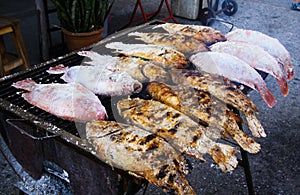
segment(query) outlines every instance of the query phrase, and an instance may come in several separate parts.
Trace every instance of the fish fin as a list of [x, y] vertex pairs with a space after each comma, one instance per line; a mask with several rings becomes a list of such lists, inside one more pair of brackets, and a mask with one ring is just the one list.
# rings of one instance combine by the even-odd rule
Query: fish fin
[[293, 69], [291, 62], [287, 69], [289, 70], [286, 70], [286, 72], [288, 80], [292, 80], [292, 79], [294, 76], [294, 67]]
[[266, 134], [263, 127], [260, 122], [256, 117], [254, 113], [248, 113], [246, 114], [245, 115], [246, 119], [248, 123], [248, 126], [253, 136], [256, 137], [260, 138], [261, 137], [266, 137]]
[[289, 92], [289, 90], [288, 85], [286, 80], [282, 75], [282, 77], [277, 79], [278, 83], [280, 87], [281, 92], [283, 96], [287, 96]]
[[217, 143], [210, 151], [209, 153], [214, 160], [219, 166], [223, 172], [229, 172], [233, 170], [237, 167], [238, 163], [237, 158], [234, 153], [238, 152], [231, 146], [225, 144]]
[[64, 64], [59, 64], [59, 65], [52, 67], [51, 67], [47, 70], [45, 71], [48, 72], [50, 74], [64, 74], [68, 69], [69, 68], [63, 65]]
[[18, 89], [23, 89], [28, 91], [32, 91], [34, 87], [36, 84], [36, 82], [30, 78], [29, 78], [22, 80], [12, 84], [12, 86]]
[[256, 89], [257, 89], [264, 100], [271, 109], [276, 103], [277, 102], [274, 96], [271, 92], [264, 83], [264, 84], [255, 84]]
[[92, 51], [80, 51], [76, 53], [81, 56], [90, 57], [92, 55]]
[[129, 36], [136, 36], [140, 37], [143, 36], [143, 33], [139, 32], [132, 32], [127, 35]]
[[288, 80], [292, 80], [292, 79], [294, 76], [294, 69], [292, 64], [290, 60], [290, 59], [283, 61], [279, 59], [281, 58], [276, 58], [276, 59], [281, 66], [283, 67], [284, 71], [286, 74]]

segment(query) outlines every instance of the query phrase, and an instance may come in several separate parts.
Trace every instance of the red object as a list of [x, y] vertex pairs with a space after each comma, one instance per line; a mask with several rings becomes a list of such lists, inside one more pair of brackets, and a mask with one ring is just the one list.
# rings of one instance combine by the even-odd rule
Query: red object
[[[172, 13], [172, 11], [169, 3], [168, 0], [161, 0], [160, 4], [157, 10], [154, 12], [147, 14], [144, 9], [142, 4], [141, 0], [137, 0], [133, 11], [130, 20], [128, 24], [121, 28], [123, 29], [129, 26], [133, 23], [138, 21], [144, 19], [145, 22], [149, 22], [149, 18], [150, 19], [154, 17], [160, 12], [164, 2], [165, 2], [167, 8], [169, 13], [169, 16], [161, 20], [166, 21], [167, 21], [172, 19], [175, 23], [179, 23], [174, 17]], [[139, 17], [135, 18], [135, 16], [138, 6], [140, 7], [142, 13], [142, 17]]]

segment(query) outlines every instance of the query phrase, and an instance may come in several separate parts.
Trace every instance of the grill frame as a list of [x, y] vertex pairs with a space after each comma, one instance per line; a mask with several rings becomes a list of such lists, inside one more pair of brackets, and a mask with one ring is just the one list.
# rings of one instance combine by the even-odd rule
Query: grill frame
[[[130, 175], [125, 171], [113, 168], [96, 157], [93, 148], [83, 139], [81, 139], [77, 130], [78, 124], [64, 120], [31, 105], [22, 98], [20, 90], [12, 87], [13, 83], [27, 78], [31, 78], [38, 83], [50, 83], [54, 82], [61, 83], [65, 82], [59, 78], [62, 75], [51, 75], [45, 71], [51, 67], [60, 64], [67, 66], [73, 66], [81, 64], [84, 57], [80, 56], [73, 52], [48, 61], [35, 66], [29, 69], [4, 77], [0, 78], [0, 133], [9, 149], [12, 154], [28, 174], [35, 179], [40, 178], [43, 173], [43, 162], [46, 161], [52, 162], [68, 172], [70, 179], [70, 184], [74, 194], [96, 194], [100, 192], [106, 194], [121, 194], [128, 193], [132, 194], [138, 191], [147, 181]], [[152, 28], [152, 25], [162, 23], [156, 20], [149, 23], [118, 32], [89, 47], [84, 48], [81, 50], [89, 50], [93, 48], [104, 50], [102, 54], [110, 54], [110, 50], [102, 48], [108, 42], [124, 39], [128, 33], [141, 29]], [[110, 98], [100, 97], [102, 103], [107, 109], [108, 114], [113, 120], [111, 110], [107, 105], [111, 105]], [[19, 174], [20, 179], [25, 179]], [[12, 121], [17, 124], [12, 125]]]
[[[17, 94], [18, 98], [22, 99], [22, 107], [12, 103], [15, 101], [13, 96], [8, 101], [6, 94], [15, 94], [21, 90], [11, 87], [12, 83], [27, 78], [31, 78], [38, 83], [49, 83], [53, 82], [64, 83], [64, 81], [60, 79], [60, 75], [51, 75], [45, 72], [51, 67], [60, 64], [67, 66], [73, 66], [81, 64], [83, 57], [74, 52], [65, 55], [37, 65], [27, 70], [4, 77], [0, 78], [0, 134], [16, 159], [21, 163], [26, 172], [31, 176], [36, 179], [40, 178], [43, 172], [43, 162], [48, 161], [52, 162], [68, 172], [70, 179], [70, 184], [74, 194], [97, 194], [100, 192], [104, 194], [133, 194], [140, 190], [147, 181], [130, 175], [126, 172], [112, 167], [99, 159], [95, 156], [95, 152], [92, 147], [88, 145], [86, 141], [79, 136], [80, 132], [77, 131], [75, 123], [61, 119], [36, 107], [30, 105], [21, 97], [21, 93]], [[164, 23], [163, 21], [155, 20], [148, 23], [120, 31], [89, 47], [84, 48], [81, 50], [88, 50], [92, 49], [108, 55], [112, 54], [110, 50], [103, 48], [108, 42], [117, 41], [122, 41], [126, 43], [143, 43], [132, 38], [127, 38], [127, 34], [134, 31], [147, 32], [154, 25]], [[241, 159], [238, 164], [244, 168], [249, 194], [253, 194], [254, 190], [247, 152], [241, 149]], [[110, 119], [113, 119], [112, 109], [106, 106], [111, 105], [110, 98], [100, 97], [102, 103], [106, 108]], [[21, 120], [24, 124], [15, 127], [7, 123], [7, 119], [14, 119]], [[28, 146], [25, 156], [22, 150], [19, 150], [20, 146]], [[32, 114], [23, 107], [32, 108], [36, 114]], [[19, 127], [24, 125], [33, 127], [22, 128], [26, 133], [22, 132]], [[245, 93], [252, 91], [246, 87], [242, 91]], [[15, 139], [10, 138], [16, 138], [22, 142], [15, 144]], [[37, 72], [41, 75], [48, 75], [42, 78], [38, 77]], [[52, 121], [58, 121], [63, 124], [53, 124]], [[26, 135], [37, 136], [35, 140]], [[264, 79], [268, 76], [260, 72]], [[47, 117], [50, 117], [50, 121], [46, 121]]]

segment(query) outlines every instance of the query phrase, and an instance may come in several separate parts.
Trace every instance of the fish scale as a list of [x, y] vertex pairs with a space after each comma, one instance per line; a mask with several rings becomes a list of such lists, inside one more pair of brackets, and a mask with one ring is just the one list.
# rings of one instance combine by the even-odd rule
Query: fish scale
[[114, 167], [122, 169], [136, 176], [145, 178], [151, 183], [160, 187], [166, 192], [174, 191], [178, 194], [196, 194], [184, 176], [188, 169], [186, 161], [184, 157], [163, 139], [156, 135], [148, 132], [140, 128], [126, 124], [118, 123], [115, 121], [93, 121], [86, 124], [87, 139], [95, 148], [97, 156], [103, 161], [113, 166]]
[[236, 57], [229, 54], [217, 52], [199, 52], [199, 53], [192, 55], [189, 59], [198, 69], [209, 73], [223, 76], [233, 81], [240, 83], [249, 87], [259, 92], [261, 96], [268, 106], [272, 108], [276, 103], [276, 99], [267, 87], [265, 82], [257, 71], [245, 62]]
[[239, 42], [228, 41], [224, 42], [220, 42], [215, 44], [210, 47], [211, 50], [217, 52], [226, 53], [234, 56], [244, 61], [252, 67], [256, 69], [267, 73], [271, 75], [276, 78], [282, 94], [284, 96], [288, 95], [289, 90], [287, 82], [284, 76], [279, 63], [277, 63], [277, 62], [273, 56], [272, 56], [262, 48], [256, 45], [250, 43], [244, 42]]
[[174, 83], [182, 85], [186, 85], [194, 88], [198, 90], [206, 91], [217, 98], [241, 111], [245, 116], [247, 120], [249, 128], [255, 137], [265, 137], [266, 135], [262, 126], [260, 122], [255, 115], [258, 111], [255, 105], [250, 98], [238, 89], [233, 85], [231, 84], [229, 80], [225, 78], [220, 76], [207, 73], [197, 70], [171, 70], [171, 76]]
[[[167, 85], [162, 83], [152, 82], [147, 86], [147, 90], [150, 95], [155, 99], [170, 106], [194, 119], [196, 121], [201, 124], [205, 123], [209, 127], [207, 127], [205, 132], [207, 136], [213, 139], [218, 139], [225, 131], [231, 135], [243, 149], [251, 153], [257, 153], [260, 149], [260, 145], [256, 142], [250, 137], [242, 131], [240, 129], [235, 119], [235, 118], [231, 116], [235, 114], [230, 111], [225, 104], [216, 99], [214, 99], [206, 92], [193, 89], [191, 87], [179, 85], [175, 86]], [[178, 101], [174, 101], [175, 98]]]
[[225, 173], [232, 170], [237, 166], [237, 159], [235, 155], [236, 151], [233, 147], [225, 144], [217, 143], [206, 136], [204, 128], [185, 115], [171, 107], [154, 100], [145, 100], [138, 98], [131, 99], [127, 98], [119, 101], [117, 105], [120, 115], [128, 122], [145, 129], [150, 132], [155, 133], [165, 139], [178, 150], [201, 160], [204, 160], [203, 154], [209, 154]]

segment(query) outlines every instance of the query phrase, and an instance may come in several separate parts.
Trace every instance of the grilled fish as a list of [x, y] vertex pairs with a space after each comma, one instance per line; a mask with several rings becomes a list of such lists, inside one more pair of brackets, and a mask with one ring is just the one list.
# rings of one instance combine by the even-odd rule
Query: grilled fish
[[146, 61], [139, 58], [131, 57], [114, 57], [105, 55], [101, 55], [95, 52], [91, 51], [82, 51], [77, 53], [79, 54], [79, 55], [88, 57], [91, 61], [84, 62], [90, 65], [103, 66], [104, 62], [108, 61], [108, 66], [117, 68], [121, 71], [127, 72], [132, 78], [137, 80], [142, 83], [150, 81], [152, 81], [169, 82], [170, 78], [170, 76], [168, 72], [163, 68], [154, 64], [149, 61]]
[[138, 80], [142, 80], [141, 78], [145, 77], [144, 82], [154, 81], [167, 82], [171, 81], [170, 74], [165, 69], [160, 66], [154, 65], [156, 64], [149, 62], [151, 61], [146, 61], [139, 58], [129, 57], [119, 57], [117, 58], [120, 62], [118, 67], [122, 70], [127, 71], [132, 77], [137, 79]]
[[275, 60], [276, 59], [259, 46], [250, 43], [244, 42], [237, 42], [228, 41], [224, 42], [220, 42], [215, 44], [210, 47], [211, 51], [225, 53], [232, 55], [244, 61], [250, 65], [252, 67], [256, 69], [267, 73], [275, 77], [277, 80], [281, 90], [282, 95], [285, 96], [287, 95], [289, 91], [287, 82], [284, 76], [279, 63]]
[[266, 135], [262, 126], [260, 122], [255, 115], [258, 111], [255, 105], [248, 96], [243, 93], [233, 85], [231, 84], [229, 80], [223, 77], [216, 75], [208, 74], [210, 73], [201, 72], [198, 70], [172, 70], [171, 73], [172, 80], [177, 84], [190, 86], [198, 90], [210, 92], [209, 93], [213, 96], [230, 105], [236, 108], [242, 112], [245, 116], [248, 123], [249, 128], [255, 137], [265, 137]]
[[133, 175], [145, 178], [151, 183], [161, 188], [167, 192], [176, 192], [176, 194], [196, 194], [184, 176], [184, 174], [188, 171], [184, 157], [177, 152], [173, 147], [157, 135], [150, 133], [137, 127], [118, 123], [114, 121], [93, 121], [86, 124], [87, 139], [95, 148], [97, 156], [103, 161], [114, 167], [127, 171]]
[[225, 104], [214, 98], [207, 92], [196, 90], [186, 86], [182, 85], [178, 85], [174, 86], [168, 85], [161, 83], [155, 82], [151, 82], [147, 87], [147, 92], [155, 99], [170, 106], [183, 113], [187, 115], [201, 124], [208, 126], [206, 129], [206, 135], [211, 138], [219, 138], [221, 134], [225, 134], [224, 130], [246, 151], [251, 153], [255, 153], [259, 152], [260, 148], [260, 144], [256, 142], [250, 137], [242, 131], [240, 129], [236, 121], [236, 117], [233, 116], [236, 115], [229, 110]]
[[209, 154], [224, 172], [232, 171], [237, 165], [237, 159], [235, 155], [236, 151], [233, 147], [225, 144], [217, 143], [205, 135], [204, 131], [205, 131], [204, 127], [199, 125], [191, 119], [185, 115], [171, 107], [154, 100], [146, 100], [138, 98], [131, 99], [129, 98], [120, 100], [117, 105], [119, 113], [126, 121], [143, 128], [148, 131], [156, 134], [162, 137], [175, 148], [182, 152], [204, 161], [203, 154]]
[[92, 91], [96, 94], [101, 95], [107, 95], [111, 96], [116, 95], [126, 95], [140, 92], [142, 88], [142, 84], [139, 81], [135, 80], [129, 75], [125, 72], [120, 71], [117, 69], [100, 68], [96, 66], [86, 66], [82, 65], [80, 66], [66, 67], [61, 64], [50, 68], [47, 72], [51, 74], [63, 74], [62, 79], [66, 82], [75, 82], [81, 84]]
[[107, 117], [106, 109], [101, 103], [101, 102], [95, 94], [86, 88], [81, 85], [76, 83], [58, 84], [54, 83], [50, 84], [38, 84], [31, 79], [25, 79], [27, 80], [22, 80], [15, 83], [14, 82], [12, 86], [19, 89], [23, 89], [30, 92], [21, 94], [26, 101], [35, 106], [39, 108], [52, 114], [67, 120], [78, 121], [80, 122], [96, 120], [105, 120]]
[[209, 73], [216, 74], [223, 76], [233, 81], [240, 83], [249, 87], [259, 92], [261, 96], [271, 109], [276, 103], [275, 97], [273, 95], [269, 90], [266, 85], [260, 74], [253, 68], [248, 64], [234, 56], [225, 53], [215, 52], [201, 52], [190, 56], [190, 60], [198, 69]]
[[126, 44], [119, 42], [114, 42], [106, 44], [106, 47], [110, 49], [115, 49], [117, 53], [120, 53], [126, 56], [140, 57], [141, 58], [149, 60], [156, 64], [161, 66], [167, 69], [174, 68], [186, 68], [189, 66], [188, 61], [184, 55], [184, 54], [173, 49], [169, 47], [163, 47], [158, 45], [148, 44]]
[[285, 47], [281, 44], [279, 40], [262, 33], [257, 31], [251, 30], [236, 29], [235, 31], [229, 32], [226, 36], [226, 38], [230, 41], [235, 41], [250, 42], [261, 47], [274, 57], [283, 67], [288, 79], [290, 80], [293, 78], [294, 74], [294, 68], [291, 62], [291, 57], [289, 53]]
[[170, 23], [163, 23], [165, 24], [160, 24], [154, 27], [155, 28], [162, 28], [168, 32], [172, 34], [181, 34], [186, 36], [190, 36], [209, 45], [215, 43], [215, 42], [224, 41], [226, 40], [225, 36], [219, 31], [216, 30], [210, 27], [197, 25], [178, 24]]
[[197, 52], [207, 51], [209, 50], [207, 46], [201, 41], [195, 39], [195, 38], [182, 35], [178, 34], [160, 33], [150, 33], [132, 32], [134, 33], [129, 33], [128, 36], [135, 36], [139, 37], [135, 39], [141, 40], [146, 43], [159, 45], [172, 47], [172, 48], [185, 54], [186, 55], [190, 55]]

